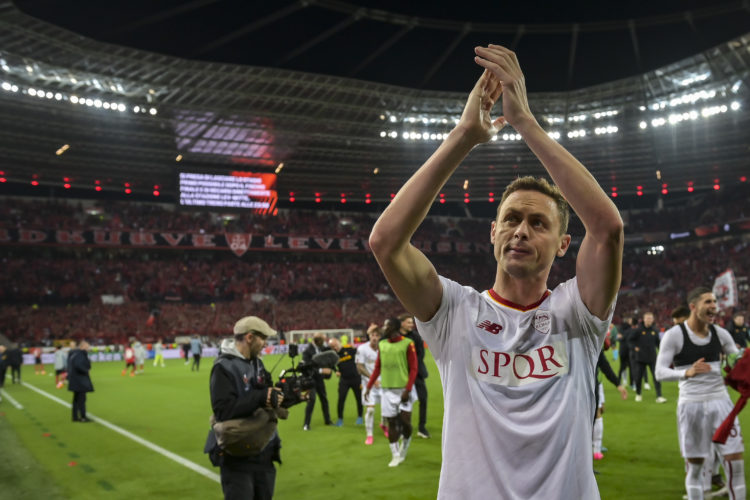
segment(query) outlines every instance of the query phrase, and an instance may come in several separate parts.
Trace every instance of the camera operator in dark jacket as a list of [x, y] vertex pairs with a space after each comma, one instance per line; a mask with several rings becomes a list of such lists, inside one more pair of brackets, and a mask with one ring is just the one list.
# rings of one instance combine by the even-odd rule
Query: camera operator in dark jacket
[[656, 403], [663, 403], [667, 400], [662, 397], [661, 388], [661, 384], [654, 376], [655, 366], [657, 355], [657, 350], [660, 341], [658, 328], [654, 325], [654, 314], [650, 312], [645, 312], [642, 318], [642, 322], [629, 334], [629, 344], [631, 349], [630, 356], [635, 362], [635, 371], [634, 375], [636, 386], [636, 393], [635, 401], [639, 403], [642, 399], [641, 395], [643, 386], [642, 382], [647, 368], [650, 368], [654, 383], [657, 397]]
[[78, 348], [70, 351], [68, 355], [68, 390], [74, 393], [72, 408], [72, 422], [90, 422], [86, 415], [86, 393], [94, 391], [93, 385], [90, 378], [89, 373], [91, 365], [88, 355], [89, 344], [85, 340], [80, 342]]
[[[267, 339], [276, 335], [276, 331], [260, 318], [253, 316], [241, 318], [234, 326], [234, 340], [222, 343], [220, 354], [213, 366], [210, 379], [211, 404], [216, 421], [221, 422], [232, 419], [251, 417], [260, 408], [277, 408], [284, 399], [280, 389], [272, 387], [272, 380], [258, 356], [265, 345]], [[279, 453], [282, 442], [276, 432], [259, 454], [241, 457], [229, 455], [216, 448], [205, 450], [211, 453], [212, 463], [220, 466], [221, 480], [224, 498], [228, 500], [241, 499], [267, 500], [273, 497], [276, 473], [273, 461], [281, 462]]]
[[[305, 413], [304, 430], [309, 430], [312, 415], [316, 399], [316, 395], [320, 397], [325, 425], [333, 425], [330, 416], [326, 389], [324, 380], [331, 377], [333, 370], [329, 368], [318, 368], [313, 375], [315, 386], [309, 393], [309, 398], [307, 402]], [[313, 363], [313, 357], [317, 354], [332, 349], [326, 343], [326, 337], [322, 332], [316, 332], [313, 337], [313, 342], [303, 352], [302, 358], [304, 363], [309, 365]]]

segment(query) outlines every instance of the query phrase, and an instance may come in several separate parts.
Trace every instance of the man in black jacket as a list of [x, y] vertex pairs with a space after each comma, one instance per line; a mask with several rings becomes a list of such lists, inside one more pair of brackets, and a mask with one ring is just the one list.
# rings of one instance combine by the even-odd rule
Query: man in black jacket
[[417, 357], [418, 369], [417, 377], [414, 384], [419, 402], [419, 422], [417, 435], [422, 438], [430, 438], [430, 434], [426, 428], [427, 400], [428, 395], [425, 380], [428, 376], [428, 372], [424, 361], [425, 351], [424, 342], [416, 329], [413, 316], [407, 314], [403, 314], [397, 318], [401, 323], [400, 331], [403, 336], [413, 341], [415, 345]]
[[[253, 316], [241, 318], [234, 326], [234, 339], [223, 341], [219, 356], [214, 363], [210, 378], [210, 396], [215, 419], [219, 422], [252, 416], [259, 408], [277, 408], [283, 400], [282, 391], [273, 387], [271, 377], [258, 357], [268, 338], [276, 335], [276, 331], [260, 318]], [[226, 500], [244, 499], [267, 500], [273, 497], [276, 473], [273, 461], [281, 462], [279, 451], [282, 444], [278, 435], [275, 431], [272, 437], [259, 454], [248, 456], [233, 456], [225, 453], [217, 447], [207, 444], [206, 451], [210, 453], [212, 463], [220, 466], [222, 489]]]
[[23, 363], [23, 355], [20, 348], [19, 349], [18, 344], [13, 344], [6, 354], [7, 354], [6, 360], [7, 364], [11, 369], [12, 382], [21, 384], [21, 367]]
[[70, 351], [68, 355], [68, 390], [74, 393], [72, 407], [72, 422], [90, 422], [86, 415], [86, 393], [94, 391], [93, 385], [90, 378], [89, 373], [91, 365], [88, 355], [89, 344], [85, 340], [80, 342], [78, 348]]
[[[642, 322], [630, 333], [629, 344], [631, 348], [631, 358], [634, 358], [635, 371], [634, 375], [636, 386], [636, 393], [635, 402], [641, 402], [642, 398], [641, 394], [643, 385], [642, 382], [647, 368], [650, 368], [653, 377], [660, 338], [659, 340], [658, 330], [654, 324], [654, 316], [652, 312], [645, 312], [642, 318]], [[662, 396], [661, 389], [661, 384], [654, 376], [654, 383], [657, 397], [655, 402], [662, 403], [668, 401]]]
[[[333, 371], [329, 368], [318, 368], [313, 377], [315, 385], [313, 389], [309, 392], [309, 398], [307, 402], [305, 411], [304, 430], [309, 430], [313, 411], [315, 405], [316, 397], [320, 398], [324, 419], [325, 425], [334, 425], [330, 417], [329, 406], [324, 379], [330, 378]], [[312, 364], [313, 356], [320, 353], [331, 349], [326, 343], [326, 337], [322, 332], [316, 332], [313, 337], [313, 341], [303, 352], [302, 358], [304, 363], [308, 364]]]
[[747, 346], [748, 338], [748, 327], [745, 323], [745, 318], [743, 312], [735, 312], [732, 319], [727, 326], [727, 329], [732, 336], [739, 350]]
[[343, 417], [346, 398], [350, 390], [354, 392], [358, 416], [355, 424], [360, 426], [363, 422], [362, 417], [363, 412], [361, 388], [361, 377], [357, 369], [355, 360], [357, 349], [349, 344], [343, 346], [339, 339], [334, 338], [329, 341], [329, 346], [339, 355], [339, 359], [336, 369], [336, 373], [339, 378], [337, 411], [338, 419], [335, 425], [339, 427], [343, 426]]

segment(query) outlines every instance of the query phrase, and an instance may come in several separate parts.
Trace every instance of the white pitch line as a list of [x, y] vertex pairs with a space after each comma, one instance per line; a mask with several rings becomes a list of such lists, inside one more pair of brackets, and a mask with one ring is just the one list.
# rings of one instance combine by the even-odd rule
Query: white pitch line
[[19, 403], [13, 398], [3, 389], [1, 391], [0, 389], [0, 394], [10, 402], [13, 406], [19, 410], [23, 410], [23, 406]]
[[[180, 456], [126, 430], [101, 418], [87, 412], [87, 418], [92, 420], [166, 457], [218, 483], [220, 482], [220, 476], [212, 471]], [[72, 405], [26, 382], [22, 382], [23, 385], [40, 394], [70, 409]]]

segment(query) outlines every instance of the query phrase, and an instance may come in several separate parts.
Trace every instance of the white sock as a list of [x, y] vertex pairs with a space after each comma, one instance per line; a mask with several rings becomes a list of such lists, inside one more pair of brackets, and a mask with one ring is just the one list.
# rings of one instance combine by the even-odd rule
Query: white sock
[[725, 472], [727, 473], [729, 481], [729, 494], [730, 500], [745, 500], [746, 496], [746, 489], [744, 473], [744, 459], [737, 460], [725, 461]]
[[688, 500], [703, 500], [703, 489], [701, 475], [704, 463], [695, 463], [687, 462], [687, 471], [685, 480], [685, 484]]
[[398, 457], [400, 453], [399, 447], [399, 443], [397, 442], [393, 442], [395, 443], [389, 443], [390, 448], [392, 452], [393, 457]]
[[601, 453], [602, 442], [603, 434], [603, 417], [599, 417], [594, 420], [593, 431], [593, 453]]
[[704, 463], [702, 470], [702, 479], [703, 487], [704, 491], [710, 491], [712, 488], [712, 471], [715, 467], [716, 459], [715, 455], [711, 455]]
[[365, 420], [366, 434], [368, 437], [373, 435], [374, 420], [374, 416], [375, 408], [371, 406], [366, 407]]
[[402, 444], [400, 450], [400, 455], [403, 461], [406, 457], [411, 440], [411, 437], [407, 439], [403, 439]]

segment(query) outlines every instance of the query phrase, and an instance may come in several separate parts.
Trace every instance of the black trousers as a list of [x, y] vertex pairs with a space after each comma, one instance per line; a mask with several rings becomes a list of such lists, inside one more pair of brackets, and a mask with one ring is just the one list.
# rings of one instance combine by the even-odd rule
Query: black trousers
[[427, 411], [427, 390], [424, 378], [418, 376], [415, 380], [415, 387], [419, 401], [419, 423], [418, 430], [424, 430], [426, 425]]
[[328, 424], [331, 422], [328, 402], [325, 384], [323, 378], [315, 376], [315, 387], [309, 392], [309, 399], [306, 405], [305, 414], [305, 420], [304, 424], [308, 426], [310, 425], [312, 415], [315, 404], [316, 398], [320, 397], [323, 414], [325, 423]]
[[74, 392], [72, 407], [72, 418], [74, 421], [82, 418], [86, 418], [86, 392]]
[[191, 366], [191, 371], [196, 370], [194, 371], [199, 371], [200, 360], [201, 356], [200, 354], [193, 354], [193, 362]]
[[357, 413], [359, 417], [362, 417], [363, 411], [361, 399], [361, 378], [359, 376], [355, 379], [340, 378], [339, 382], [338, 391], [338, 418], [343, 420], [343, 415], [345, 403], [349, 390], [353, 390], [357, 406]]
[[12, 379], [13, 383], [20, 383], [21, 381], [21, 369], [20, 365], [11, 365], [11, 371]]
[[3, 365], [0, 365], [0, 388], [4, 387], [4, 383], [6, 375], [7, 367]]
[[652, 377], [654, 378], [654, 384], [657, 397], [661, 397], [661, 383], [655, 379], [654, 373], [655, 367], [655, 361], [653, 362], [635, 362], [635, 372], [634, 376], [636, 380], [636, 392], [639, 396], [642, 391], [642, 385], [644, 378], [647, 384], [648, 382], [646, 372], [647, 368], [650, 368]]
[[275, 483], [276, 471], [272, 465], [269, 469], [248, 470], [247, 468], [238, 469], [222, 465], [220, 469], [221, 483], [225, 500], [271, 500], [273, 496]]
[[623, 373], [628, 372], [628, 386], [631, 387], [633, 386], [633, 370], [631, 369], [631, 365], [629, 351], [627, 350], [620, 349], [620, 361], [618, 375], [618, 380], [622, 382], [622, 377]]

